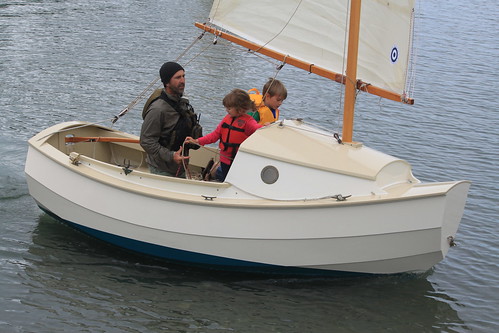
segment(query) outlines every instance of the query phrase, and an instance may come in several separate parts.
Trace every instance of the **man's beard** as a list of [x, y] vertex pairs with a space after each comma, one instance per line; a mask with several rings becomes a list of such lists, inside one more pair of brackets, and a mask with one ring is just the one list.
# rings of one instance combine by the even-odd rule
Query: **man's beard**
[[179, 87], [170, 85], [169, 87], [172, 92], [176, 95], [180, 97], [184, 96], [183, 95], [183, 93], [185, 86], [184, 84], [181, 89]]

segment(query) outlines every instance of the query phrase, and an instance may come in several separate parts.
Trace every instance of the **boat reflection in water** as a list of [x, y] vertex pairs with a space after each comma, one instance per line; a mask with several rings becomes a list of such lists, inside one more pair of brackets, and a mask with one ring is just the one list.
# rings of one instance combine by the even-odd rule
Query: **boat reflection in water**
[[[157, 327], [189, 331], [195, 325], [230, 328], [235, 331], [265, 331], [271, 325], [294, 332], [303, 331], [324, 332], [326, 327], [347, 331], [372, 331], [382, 327], [400, 331], [417, 331], [429, 327], [441, 331], [467, 331], [450, 303], [457, 304], [451, 297], [436, 290], [424, 275], [407, 274], [383, 277], [369, 276], [345, 278], [284, 278], [211, 271], [184, 266], [166, 265], [152, 258], [133, 255], [84, 236], [42, 214], [33, 235], [33, 242], [25, 256], [25, 273], [29, 279], [23, 299], [24, 306], [37, 308], [30, 321], [25, 321], [25, 329], [29, 330], [31, 322], [33, 331], [50, 330], [54, 312], [67, 319], [61, 325], [84, 325], [88, 328], [109, 326], [122, 331], [130, 330], [143, 331], [144, 326], [153, 331]], [[263, 321], [261, 309], [266, 309]], [[26, 315], [21, 310], [18, 315]]]

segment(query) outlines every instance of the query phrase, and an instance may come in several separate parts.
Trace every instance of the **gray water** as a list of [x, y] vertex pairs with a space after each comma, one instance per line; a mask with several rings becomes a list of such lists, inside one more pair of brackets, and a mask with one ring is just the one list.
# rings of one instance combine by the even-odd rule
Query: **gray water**
[[[162, 62], [177, 58], [200, 34], [192, 22], [205, 20], [212, 2], [207, 0], [113, 0], [107, 1], [85, 0], [0, 1], [0, 332], [386, 332], [499, 332], [499, 269], [498, 215], [499, 180], [499, 112], [496, 90], [499, 61], [499, 4], [495, 1], [450, 1], [422, 0], [419, 4], [417, 77], [414, 106], [405, 106], [360, 94], [356, 114], [354, 139], [376, 149], [410, 161], [415, 175], [423, 181], [470, 179], [473, 183], [457, 238], [458, 246], [451, 249], [447, 258], [425, 274], [326, 279], [271, 278], [211, 272], [168, 264], [122, 251], [85, 236], [61, 224], [40, 211], [29, 195], [23, 171], [28, 139], [42, 129], [56, 123], [75, 119], [102, 122], [106, 125], [154, 79]], [[275, 75], [275, 65], [222, 42], [210, 47], [212, 36], [206, 36], [181, 59], [187, 70], [187, 93], [206, 130], [211, 131], [225, 113], [220, 100], [233, 88], [260, 88], [268, 77]], [[339, 125], [339, 86], [286, 66], [277, 76], [288, 86], [289, 96], [281, 108], [283, 117], [300, 117], [336, 130]], [[114, 126], [138, 135], [142, 101]]]

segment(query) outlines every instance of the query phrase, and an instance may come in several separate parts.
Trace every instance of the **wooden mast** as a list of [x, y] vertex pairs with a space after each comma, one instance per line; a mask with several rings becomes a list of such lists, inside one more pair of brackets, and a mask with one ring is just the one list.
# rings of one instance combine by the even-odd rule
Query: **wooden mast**
[[349, 32], [346, 75], [345, 88], [345, 95], [342, 140], [345, 142], [352, 142], [353, 134], [354, 109], [355, 105], [357, 82], [357, 64], [359, 40], [360, 22], [361, 0], [351, 0], [350, 13]]

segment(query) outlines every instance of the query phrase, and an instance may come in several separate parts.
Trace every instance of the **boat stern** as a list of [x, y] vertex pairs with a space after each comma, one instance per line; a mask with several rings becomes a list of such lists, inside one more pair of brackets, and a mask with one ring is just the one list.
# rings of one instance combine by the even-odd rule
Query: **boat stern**
[[442, 226], [441, 241], [441, 246], [443, 257], [445, 257], [450, 247], [456, 245], [456, 234], [461, 220], [464, 213], [464, 210], [468, 193], [471, 183], [470, 181], [458, 181], [452, 186], [446, 194], [445, 199], [446, 200], [444, 213]]

